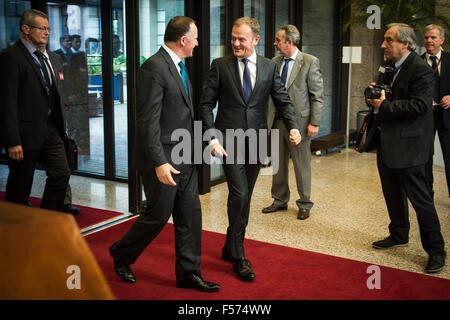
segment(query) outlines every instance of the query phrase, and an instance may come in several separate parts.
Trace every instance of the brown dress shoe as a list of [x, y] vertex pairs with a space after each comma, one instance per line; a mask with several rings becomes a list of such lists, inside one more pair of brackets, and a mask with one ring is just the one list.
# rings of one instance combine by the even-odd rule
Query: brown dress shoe
[[310, 209], [306, 209], [300, 208], [298, 212], [298, 219], [303, 220], [307, 219], [309, 217], [310, 213]]
[[269, 206], [263, 209], [262, 208], [262, 213], [270, 213], [282, 210], [287, 210], [287, 205], [281, 206], [276, 206], [274, 203]]

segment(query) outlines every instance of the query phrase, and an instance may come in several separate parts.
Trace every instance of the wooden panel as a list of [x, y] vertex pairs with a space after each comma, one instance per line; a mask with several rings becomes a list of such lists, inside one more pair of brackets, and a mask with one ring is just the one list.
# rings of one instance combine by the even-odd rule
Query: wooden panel
[[[0, 201], [0, 299], [115, 299], [109, 286], [85, 240], [82, 236], [74, 219], [71, 215], [59, 212], [24, 206]], [[75, 281], [75, 273], [69, 266], [79, 267], [79, 282]], [[81, 288], [68, 289], [68, 282], [70, 287], [79, 283]]]

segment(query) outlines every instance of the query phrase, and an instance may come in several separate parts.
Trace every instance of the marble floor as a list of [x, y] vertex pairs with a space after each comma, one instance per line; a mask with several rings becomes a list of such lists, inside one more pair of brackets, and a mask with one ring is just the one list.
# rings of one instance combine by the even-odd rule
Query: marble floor
[[[257, 182], [252, 200], [250, 217], [246, 238], [312, 251], [420, 273], [424, 273], [424, 268], [428, 257], [421, 245], [417, 221], [414, 210], [410, 205], [410, 217], [411, 227], [408, 247], [401, 247], [388, 250], [377, 250], [372, 248], [371, 243], [387, 236], [389, 221], [377, 171], [375, 153], [360, 154], [352, 150], [343, 150], [323, 156], [312, 156], [312, 200], [315, 204], [311, 212], [310, 218], [302, 221], [297, 219], [297, 208], [295, 202], [297, 194], [291, 162], [291, 176], [290, 182], [292, 197], [287, 211], [269, 214], [262, 214], [261, 209], [271, 204], [272, 200], [270, 195], [271, 179], [271, 168], [263, 169]], [[127, 184], [76, 176], [72, 176], [70, 181], [73, 192], [73, 203], [81, 205], [122, 212], [128, 215], [128, 191]], [[226, 204], [228, 192], [226, 182], [213, 187], [210, 193], [200, 196], [203, 213], [203, 229], [225, 234], [227, 226]], [[448, 196], [443, 166], [434, 166], [435, 186], [435, 204], [440, 220], [442, 233], [448, 250], [450, 241], [450, 200]], [[37, 170], [31, 196], [41, 197], [46, 174]], [[4, 190], [8, 171], [6, 166], [0, 166], [0, 190]], [[434, 276], [450, 279], [450, 264], [448, 260], [445, 269]]]

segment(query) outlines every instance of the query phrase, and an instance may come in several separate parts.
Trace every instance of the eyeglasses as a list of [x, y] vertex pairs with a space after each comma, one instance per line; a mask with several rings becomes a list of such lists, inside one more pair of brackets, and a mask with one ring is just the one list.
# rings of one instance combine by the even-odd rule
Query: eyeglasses
[[39, 29], [39, 30], [44, 32], [46, 31], [50, 33], [51, 31], [50, 27], [39, 27], [31, 25], [26, 24], [28, 25], [26, 26], [30, 26], [28, 27]]

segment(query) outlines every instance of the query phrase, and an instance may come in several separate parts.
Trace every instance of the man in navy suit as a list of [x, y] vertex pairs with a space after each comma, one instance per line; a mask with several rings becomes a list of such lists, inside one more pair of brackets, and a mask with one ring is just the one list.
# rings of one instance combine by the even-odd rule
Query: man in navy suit
[[6, 200], [27, 205], [37, 161], [44, 167], [47, 177], [44, 193], [42, 198], [41, 207], [61, 211], [70, 174], [64, 147], [64, 122], [62, 112], [63, 101], [61, 97], [63, 76], [62, 67], [58, 55], [44, 50], [47, 44], [50, 31], [47, 15], [37, 10], [26, 10], [20, 20], [21, 37], [14, 45], [4, 50], [0, 55], [0, 96], [2, 100], [0, 107], [0, 147], [7, 148], [9, 173], [6, 189]]
[[430, 186], [426, 178], [425, 165], [432, 153], [433, 147], [433, 117], [432, 110], [433, 72], [423, 59], [414, 52], [416, 48], [416, 37], [413, 29], [406, 24], [394, 23], [387, 26], [382, 45], [386, 59], [396, 65], [391, 85], [392, 96], [387, 100], [384, 89], [379, 99], [368, 99], [378, 112], [377, 117], [379, 132], [377, 162], [382, 188], [390, 219], [389, 230], [390, 235], [386, 238], [373, 243], [373, 247], [377, 249], [385, 249], [407, 245], [410, 225], [409, 221], [408, 204], [409, 199], [417, 214], [422, 244], [429, 257], [425, 269], [426, 273], [435, 273], [441, 271], [445, 264], [444, 240], [440, 231], [440, 224], [434, 204]]
[[[441, 47], [445, 40], [445, 31], [441, 26], [432, 24], [425, 27], [424, 44], [427, 52], [422, 56], [425, 60], [433, 69], [435, 81], [434, 85], [433, 100], [434, 132], [438, 132], [439, 139], [443, 155], [445, 168], [448, 191], [450, 198], [450, 53], [443, 51]], [[433, 173], [432, 169], [433, 163], [433, 159], [431, 156], [427, 166], [427, 177], [432, 187], [433, 182]]]
[[[215, 129], [218, 137], [224, 136], [228, 129], [243, 130], [267, 130], [267, 102], [270, 95], [274, 105], [284, 122], [289, 133], [290, 144], [297, 145], [302, 141], [293, 105], [281, 80], [280, 74], [276, 63], [256, 54], [255, 48], [259, 40], [260, 25], [254, 18], [243, 17], [236, 20], [233, 25], [231, 39], [233, 54], [214, 60], [211, 65], [200, 102], [204, 130]], [[224, 156], [224, 169], [229, 190], [228, 203], [228, 210], [229, 226], [227, 230], [226, 242], [222, 250], [222, 256], [224, 260], [232, 262], [234, 271], [242, 281], [253, 281], [255, 277], [250, 261], [245, 257], [244, 246], [245, 231], [249, 218], [251, 197], [260, 168], [260, 160], [256, 152], [252, 153], [253, 146], [248, 138], [239, 146], [232, 147], [223, 145], [214, 138], [210, 143], [213, 155]], [[218, 101], [217, 119], [214, 121], [213, 111]]]

